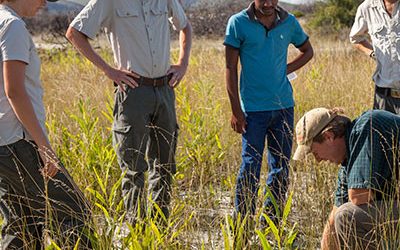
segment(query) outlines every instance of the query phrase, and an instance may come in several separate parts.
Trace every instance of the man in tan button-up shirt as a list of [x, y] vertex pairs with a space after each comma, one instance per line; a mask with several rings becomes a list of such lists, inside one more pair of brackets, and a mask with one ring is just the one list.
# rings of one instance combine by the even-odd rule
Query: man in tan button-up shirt
[[[188, 66], [191, 43], [191, 26], [184, 13], [180, 0], [92, 0], [71, 23], [66, 36], [77, 49], [112, 80], [117, 88], [115, 99], [113, 131], [113, 141], [123, 175], [122, 192], [124, 197], [125, 207], [131, 223], [135, 223], [139, 218], [144, 216], [146, 211], [145, 187], [145, 173], [149, 168], [149, 193], [152, 199], [160, 208], [167, 218], [169, 214], [168, 207], [170, 201], [171, 181], [176, 169], [175, 162], [175, 152], [178, 127], [175, 110], [175, 98], [174, 89], [182, 79]], [[93, 49], [87, 39], [93, 39], [102, 27], [110, 40], [116, 66], [108, 65]], [[177, 64], [170, 65], [170, 34], [169, 23], [180, 32], [180, 52]], [[151, 216], [156, 217], [154, 212]], [[149, 211], [158, 211], [154, 209]]]
[[[359, 50], [374, 59], [376, 59], [377, 65], [373, 78], [375, 85], [375, 93], [374, 108], [386, 110], [400, 115], [400, 23], [399, 21], [400, 17], [399, 0], [365, 0], [358, 8], [354, 23], [350, 33], [350, 40], [355, 46]], [[368, 34], [372, 43], [368, 41]]]

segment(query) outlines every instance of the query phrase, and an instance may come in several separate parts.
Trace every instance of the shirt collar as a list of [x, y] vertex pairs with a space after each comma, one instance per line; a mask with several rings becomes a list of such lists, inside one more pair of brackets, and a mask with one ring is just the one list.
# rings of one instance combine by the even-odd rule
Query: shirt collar
[[378, 7], [382, 5], [382, 0], [373, 0], [371, 4], [371, 7]]
[[[383, 0], [372, 0], [371, 7], [376, 8], [381, 7], [384, 11], [385, 9], [385, 8]], [[396, 9], [398, 8], [399, 2], [398, 0], [396, 4]]]
[[11, 14], [19, 18], [21, 18], [17, 13], [15, 10], [8, 6], [4, 4], [0, 4], [0, 9], [3, 9], [7, 11], [11, 12]]
[[[288, 16], [288, 12], [281, 7], [279, 6], [276, 7], [277, 16], [276, 21], [275, 23], [277, 24], [283, 22]], [[257, 21], [257, 18], [255, 14], [255, 4], [253, 1], [248, 7], [246, 10], [246, 12], [248, 16], [251, 21]]]
[[355, 123], [355, 120], [351, 122], [347, 125], [346, 131], [344, 136], [345, 136], [346, 154], [346, 159], [344, 161], [341, 165], [343, 166], [347, 166], [348, 161], [350, 156], [350, 135]]

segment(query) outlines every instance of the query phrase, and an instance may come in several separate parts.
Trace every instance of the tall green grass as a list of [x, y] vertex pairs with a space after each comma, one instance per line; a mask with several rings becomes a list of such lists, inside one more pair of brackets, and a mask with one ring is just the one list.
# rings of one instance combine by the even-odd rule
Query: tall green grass
[[[93, 238], [98, 249], [239, 249], [244, 246], [260, 246], [265, 249], [314, 249], [318, 247], [322, 230], [332, 205], [336, 171], [334, 166], [327, 164], [317, 164], [311, 159], [306, 163], [291, 163], [290, 180], [290, 195], [283, 213], [284, 222], [276, 226], [271, 220], [265, 230], [244, 225], [256, 220], [245, 217], [241, 220], [232, 221], [233, 204], [236, 176], [240, 163], [240, 135], [234, 133], [229, 126], [231, 112], [225, 88], [224, 53], [220, 41], [195, 41], [187, 75], [176, 90], [176, 101], [180, 129], [177, 153], [177, 172], [172, 192], [171, 216], [166, 223], [166, 230], [160, 230], [150, 218], [135, 225], [126, 225], [120, 190], [121, 175], [111, 143], [111, 126], [114, 89], [111, 82], [100, 72], [70, 48], [63, 51], [48, 51], [42, 53], [43, 64], [42, 72], [50, 138], [64, 164], [93, 205], [95, 232]], [[346, 42], [332, 41], [321, 41], [317, 43], [312, 40], [315, 51], [315, 58], [297, 73], [299, 77], [292, 82], [296, 101], [296, 121], [305, 111], [318, 106], [332, 107], [337, 106], [344, 107], [350, 116], [354, 117], [372, 106], [373, 86], [371, 79], [374, 63], [368, 58], [352, 50]], [[113, 58], [107, 48], [99, 51], [109, 62]], [[264, 187], [267, 166], [264, 160], [261, 183]], [[263, 195], [260, 189], [258, 208], [263, 202]], [[173, 49], [173, 57], [177, 58], [177, 50]], [[290, 57], [295, 56], [291, 49]]]

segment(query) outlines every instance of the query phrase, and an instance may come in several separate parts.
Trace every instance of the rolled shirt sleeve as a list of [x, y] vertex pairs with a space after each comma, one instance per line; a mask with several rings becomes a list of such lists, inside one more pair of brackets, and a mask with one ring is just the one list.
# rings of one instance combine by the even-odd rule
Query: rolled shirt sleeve
[[113, 15], [113, 0], [91, 0], [84, 8], [75, 18], [69, 26], [72, 27], [84, 34], [91, 39], [94, 39], [101, 28], [108, 28]]
[[359, 6], [357, 10], [354, 23], [352, 27], [349, 35], [350, 41], [351, 43], [356, 44], [368, 39], [367, 37], [368, 33], [368, 29], [367, 22], [363, 13], [363, 7]]
[[179, 0], [168, 0], [169, 4], [169, 20], [172, 25], [173, 29], [179, 31], [183, 29], [187, 26], [188, 21], [183, 8], [180, 2], [177, 1]]

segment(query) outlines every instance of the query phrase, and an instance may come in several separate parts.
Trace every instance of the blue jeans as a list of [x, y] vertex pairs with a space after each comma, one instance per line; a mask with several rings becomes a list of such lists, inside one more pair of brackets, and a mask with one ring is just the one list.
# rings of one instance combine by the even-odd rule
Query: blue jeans
[[[291, 154], [293, 135], [293, 108], [279, 110], [256, 112], [246, 112], [246, 119], [247, 124], [246, 131], [242, 136], [242, 161], [237, 180], [235, 204], [236, 211], [243, 215], [249, 212], [254, 215], [256, 205], [256, 201], [259, 184], [261, 164], [266, 141], [267, 141], [268, 157], [268, 172], [267, 185], [279, 206], [283, 205], [287, 190], [288, 185], [289, 163]], [[265, 203], [266, 209], [270, 210], [273, 207], [271, 199], [267, 198]]]

